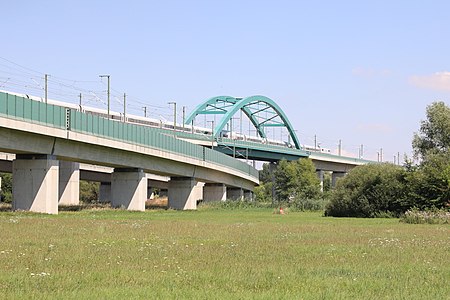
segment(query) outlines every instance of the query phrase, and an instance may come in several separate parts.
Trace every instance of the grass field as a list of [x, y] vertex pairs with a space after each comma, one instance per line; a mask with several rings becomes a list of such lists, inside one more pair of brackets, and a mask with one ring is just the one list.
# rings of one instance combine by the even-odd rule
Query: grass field
[[76, 212], [61, 212], [57, 216], [26, 213], [0, 212], [0, 297], [7, 299], [108, 299], [112, 298], [179, 299], [450, 299], [450, 225], [414, 225], [401, 223], [396, 219], [377, 219], [325, 218], [319, 213], [293, 213], [278, 215], [269, 209], [223, 210], [202, 208], [197, 211], [156, 210], [143, 212], [131, 212], [116, 210], [87, 210]]

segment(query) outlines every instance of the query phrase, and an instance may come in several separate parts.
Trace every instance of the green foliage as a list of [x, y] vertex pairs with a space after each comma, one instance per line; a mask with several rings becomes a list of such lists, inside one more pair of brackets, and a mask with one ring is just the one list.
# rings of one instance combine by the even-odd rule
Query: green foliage
[[278, 203], [286, 203], [290, 201], [295, 195], [297, 171], [295, 167], [296, 167], [294, 163], [285, 160], [281, 160], [278, 164], [275, 173], [275, 181], [274, 183], [275, 187], [276, 199]]
[[349, 172], [347, 176], [338, 181], [337, 185], [325, 210], [325, 215], [329, 216], [350, 217], [374, 217], [383, 212], [387, 212], [399, 214], [411, 206], [409, 201], [405, 192], [406, 174], [405, 170], [401, 167], [385, 163], [387, 164], [371, 164], [357, 167]]
[[426, 112], [427, 120], [421, 122], [420, 132], [414, 135], [413, 146], [415, 156], [424, 159], [430, 154], [437, 154], [439, 153], [444, 154], [450, 152], [450, 108], [443, 102], [435, 102], [428, 106]]
[[413, 145], [415, 156], [421, 159], [420, 165], [414, 167], [410, 162], [407, 167], [410, 171], [409, 182], [411, 197], [417, 207], [421, 209], [433, 207], [442, 208], [450, 205], [450, 108], [443, 102], [435, 102], [427, 107], [427, 120], [421, 122], [420, 134], [415, 134], [413, 141]]
[[267, 208], [272, 206], [271, 203], [267, 203], [257, 201], [253, 201], [248, 199], [238, 200], [233, 200], [227, 199], [229, 200], [223, 201], [203, 202], [199, 204], [199, 209], [201, 210], [208, 209], [220, 209], [233, 210], [238, 209], [236, 210], [255, 208]]
[[271, 203], [272, 201], [272, 186], [273, 186], [272, 182], [266, 182], [268, 183], [263, 183], [259, 186], [255, 187], [254, 192], [255, 201], [258, 202], [267, 203]]
[[[274, 172], [274, 187], [277, 204], [285, 205], [289, 205], [298, 210], [312, 210], [323, 209], [323, 196], [320, 190], [320, 182], [317, 177], [314, 165], [310, 159], [300, 159], [296, 161], [291, 161], [281, 160], [278, 164], [276, 169]], [[264, 186], [262, 196], [271, 198], [272, 192], [272, 187], [268, 182], [262, 186]], [[270, 178], [271, 176], [265, 174], [264, 178]]]
[[424, 161], [418, 166], [414, 166], [408, 165], [408, 183], [409, 196], [414, 205], [421, 209], [429, 208], [433, 207], [442, 208], [450, 205], [450, 152], [446, 153], [429, 153]]
[[12, 201], [12, 175], [8, 173], [0, 173], [1, 181], [1, 185], [0, 200], [6, 203], [11, 203]]
[[80, 198], [81, 202], [86, 203], [93, 203], [98, 201], [99, 191], [99, 186], [101, 185], [97, 182], [92, 182], [80, 180], [80, 189], [79, 194], [80, 192]]
[[272, 182], [272, 174], [270, 170], [270, 164], [268, 163], [264, 163], [263, 166], [262, 170], [259, 171], [259, 177], [260, 183], [266, 184], [267, 183]]
[[291, 211], [323, 211], [327, 205], [328, 201], [326, 197], [316, 197], [318, 198], [307, 199], [309, 198], [299, 199], [290, 204]]
[[324, 173], [323, 184], [323, 192], [330, 192], [332, 189], [332, 176], [331, 172], [326, 172]]
[[317, 176], [315, 167], [311, 159], [301, 159], [292, 163], [294, 163], [297, 171], [296, 174], [296, 195], [295, 200], [298, 201], [309, 199], [317, 199], [321, 197], [320, 181]]
[[387, 164], [379, 165], [371, 165], [358, 167], [351, 171], [346, 178], [338, 182], [336, 189], [333, 191], [331, 200], [326, 209], [325, 214], [332, 216], [383, 217], [401, 214], [412, 207], [417, 207], [421, 210], [434, 207], [441, 208], [450, 207], [450, 108], [442, 102], [436, 102], [427, 107], [427, 120], [422, 121], [419, 134], [414, 134], [413, 145], [415, 157], [420, 159], [420, 164], [414, 165], [412, 161], [406, 161], [404, 169]]

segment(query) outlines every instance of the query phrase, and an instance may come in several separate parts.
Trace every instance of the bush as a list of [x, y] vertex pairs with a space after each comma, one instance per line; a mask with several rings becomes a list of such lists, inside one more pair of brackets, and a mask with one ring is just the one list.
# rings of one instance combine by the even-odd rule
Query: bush
[[92, 182], [81, 180], [80, 181], [80, 192], [79, 190], [80, 195], [80, 199], [82, 203], [94, 203], [98, 201], [99, 193], [99, 189], [100, 183], [96, 182]]
[[290, 205], [289, 207], [290, 207], [292, 211], [322, 211], [325, 209], [326, 205], [329, 202], [324, 198], [317, 198], [313, 199], [301, 199], [297, 200]]
[[411, 206], [410, 202], [406, 200], [406, 172], [403, 168], [390, 164], [386, 163], [384, 164], [371, 164], [357, 167], [350, 171], [347, 176], [339, 180], [329, 202], [326, 206], [325, 213], [326, 216], [344, 217], [375, 217], [381, 214], [388, 214], [399, 215]]
[[440, 209], [434, 208], [421, 211], [417, 208], [413, 208], [405, 212], [401, 217], [400, 221], [405, 223], [416, 224], [450, 224], [450, 212], [444, 209]]
[[254, 197], [256, 202], [269, 203], [273, 202], [272, 201], [272, 188], [273, 184], [270, 182], [266, 183], [263, 183], [259, 186], [255, 187], [254, 192]]
[[1, 181], [2, 187], [1, 185], [0, 200], [3, 202], [7, 203], [11, 203], [12, 201], [12, 175], [7, 173], [0, 173]]
[[199, 205], [199, 209], [203, 208], [212, 209], [228, 209], [232, 210], [237, 209], [260, 208], [268, 208], [272, 207], [272, 203], [265, 203], [254, 201], [248, 199], [238, 200], [232, 200], [228, 199], [225, 201], [201, 202]]

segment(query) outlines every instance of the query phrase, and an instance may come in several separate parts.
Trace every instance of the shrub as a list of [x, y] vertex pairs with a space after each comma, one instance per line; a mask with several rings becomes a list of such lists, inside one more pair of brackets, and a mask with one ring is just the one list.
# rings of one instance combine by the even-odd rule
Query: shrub
[[325, 207], [328, 202], [325, 198], [316, 198], [312, 199], [300, 199], [293, 202], [289, 207], [290, 207], [292, 211], [322, 211], [326, 208]]
[[99, 193], [99, 189], [100, 183], [96, 182], [92, 182], [81, 180], [80, 181], [80, 191], [79, 189], [80, 195], [80, 199], [82, 203], [94, 203], [98, 201]]
[[408, 209], [411, 205], [406, 196], [406, 171], [400, 167], [386, 163], [384, 164], [371, 164], [357, 167], [349, 172], [347, 176], [338, 181], [336, 188], [332, 194], [330, 202], [326, 205], [325, 216], [348, 217], [375, 217], [381, 214], [391, 214], [398, 215]]
[[10, 203], [12, 202], [12, 175], [7, 173], [0, 173], [2, 187], [1, 185], [0, 198], [1, 202]]
[[238, 200], [234, 200], [228, 199], [225, 201], [201, 202], [199, 205], [199, 209], [203, 208], [212, 209], [228, 209], [232, 210], [237, 209], [260, 208], [268, 208], [272, 207], [272, 203], [266, 203], [254, 201], [248, 199]]
[[417, 208], [413, 208], [405, 212], [401, 217], [400, 221], [405, 223], [416, 224], [450, 224], [450, 212], [444, 209], [440, 209], [434, 208], [421, 211]]
[[254, 197], [256, 202], [271, 203], [272, 201], [272, 186], [273, 186], [272, 182], [267, 182], [269, 183], [263, 183], [259, 186], [255, 187], [254, 192]]

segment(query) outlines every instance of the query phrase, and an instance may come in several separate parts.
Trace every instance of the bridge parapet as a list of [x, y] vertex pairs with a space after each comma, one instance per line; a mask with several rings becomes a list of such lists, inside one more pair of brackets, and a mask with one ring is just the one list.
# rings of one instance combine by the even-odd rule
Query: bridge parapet
[[25, 121], [58, 129], [63, 129], [72, 132], [76, 132], [110, 139], [160, 150], [165, 152], [183, 156], [231, 168], [255, 178], [258, 178], [258, 171], [249, 165], [219, 152], [178, 139], [168, 131], [163, 129], [122, 122], [67, 108], [60, 106], [45, 103], [6, 93], [0, 92], [0, 116]]

